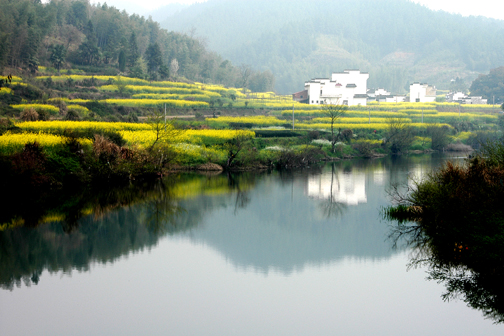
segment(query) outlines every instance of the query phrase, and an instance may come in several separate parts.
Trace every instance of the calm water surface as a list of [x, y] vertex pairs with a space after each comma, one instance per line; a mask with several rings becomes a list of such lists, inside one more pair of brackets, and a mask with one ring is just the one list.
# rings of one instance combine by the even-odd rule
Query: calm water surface
[[390, 204], [386, 191], [393, 184], [409, 184], [408, 177], [419, 178], [444, 161], [441, 157], [422, 156], [406, 158], [340, 162], [333, 165], [287, 173], [262, 173], [212, 176], [182, 175], [164, 194], [141, 203], [99, 215], [93, 214], [81, 219], [78, 228], [68, 234], [63, 232], [61, 222], [49, 223], [34, 229], [20, 228], [0, 233], [0, 335], [310, 335], [504, 335], [504, 327], [483, 319], [481, 312], [468, 308], [463, 301], [443, 302], [444, 285], [425, 280], [425, 269], [406, 270], [412, 250], [405, 247], [393, 249], [389, 236], [391, 223], [381, 220], [380, 209]]

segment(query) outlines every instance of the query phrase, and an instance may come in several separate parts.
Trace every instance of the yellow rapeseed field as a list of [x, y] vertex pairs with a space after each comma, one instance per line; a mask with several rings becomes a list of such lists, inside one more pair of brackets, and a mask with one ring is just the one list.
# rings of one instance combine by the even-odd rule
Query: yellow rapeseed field
[[[351, 123], [343, 124], [338, 124], [333, 125], [337, 130], [338, 128], [345, 129], [350, 129], [354, 130], [358, 129], [379, 130], [383, 130], [387, 129], [388, 125], [387, 123], [383, 123], [349, 124]], [[315, 124], [303, 123], [295, 124], [295, 128], [304, 129], [325, 129], [327, 130], [331, 128], [331, 125], [326, 123]], [[424, 123], [411, 123], [408, 125], [412, 128], [424, 130], [428, 127], [433, 125], [432, 124]], [[452, 128], [449, 124], [441, 124], [435, 124], [438, 126], [446, 126]]]
[[36, 109], [44, 110], [52, 114], [58, 114], [60, 109], [52, 105], [40, 104], [19, 104], [17, 105], [12, 105], [10, 106], [16, 109], [21, 110], [32, 108]]
[[[221, 143], [234, 138], [241, 133], [251, 137], [256, 136], [253, 131], [222, 130], [185, 130], [177, 134], [177, 136], [168, 140], [172, 143], [179, 143], [202, 144], [209, 143], [216, 144]], [[156, 140], [156, 133], [151, 130], [134, 131], [132, 130], [124, 130], [119, 132], [129, 145], [136, 145], [142, 147], [150, 146]]]
[[16, 125], [24, 130], [34, 132], [41, 132], [62, 131], [66, 130], [89, 129], [108, 131], [135, 130], [151, 130], [152, 128], [149, 124], [137, 123], [126, 123], [104, 122], [80, 121], [35, 121], [31, 122], [23, 122]]
[[[386, 123], [388, 119], [389, 118], [381, 118], [371, 117], [373, 118], [358, 117], [348, 118], [345, 117], [337, 119], [335, 124], [343, 124], [347, 123], [350, 124], [380, 123]], [[314, 118], [309, 122], [314, 123], [325, 123], [329, 124], [331, 120], [332, 119], [328, 117], [324, 117], [322, 118]], [[407, 118], [403, 118], [402, 121], [410, 123], [412, 120]]]
[[167, 107], [174, 108], [204, 108], [209, 106], [208, 102], [194, 101], [162, 99], [107, 99], [99, 102], [118, 105], [124, 106], [137, 107], [153, 107], [162, 108], [166, 104]]
[[285, 124], [286, 122], [285, 120], [281, 120], [275, 117], [269, 116], [260, 116], [238, 117], [225, 116], [221, 116], [217, 118], [207, 119], [209, 121], [213, 121], [229, 123], [244, 123], [251, 124], [259, 126], [272, 126]]
[[[0, 151], [4, 154], [12, 154], [21, 151], [26, 144], [36, 142], [40, 144], [44, 149], [49, 149], [62, 144], [66, 141], [66, 137], [56, 135], [48, 134], [42, 132], [36, 133], [12, 133], [8, 132], [0, 136]], [[79, 139], [79, 142], [84, 145], [88, 145], [91, 146], [92, 144], [91, 140], [87, 139]]]

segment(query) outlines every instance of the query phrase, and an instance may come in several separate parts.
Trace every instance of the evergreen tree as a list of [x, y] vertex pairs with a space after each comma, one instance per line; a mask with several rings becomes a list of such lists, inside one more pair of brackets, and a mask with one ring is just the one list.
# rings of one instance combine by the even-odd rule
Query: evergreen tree
[[118, 57], [118, 66], [120, 71], [123, 72], [125, 71], [126, 67], [126, 54], [124, 50], [121, 50]]
[[139, 48], [138, 47], [137, 42], [137, 38], [135, 33], [134, 30], [131, 34], [129, 41], [129, 48], [127, 58], [127, 66], [131, 68], [132, 67], [134, 66], [140, 56]]
[[58, 74], [60, 73], [60, 69], [62, 64], [65, 62], [66, 52], [64, 45], [60, 44], [56, 45], [53, 45], [51, 48], [50, 60], [54, 67], [58, 70]]
[[89, 20], [85, 28], [84, 32], [86, 36], [86, 41], [80, 45], [77, 54], [77, 61], [82, 64], [89, 65], [95, 65], [99, 64], [101, 56], [100, 50], [97, 45], [97, 41], [96, 36], [94, 31], [94, 27], [91, 20]]
[[162, 65], [162, 54], [158, 43], [154, 43], [149, 45], [146, 51], [145, 56], [147, 62], [148, 70], [149, 74], [154, 75], [158, 73], [159, 69]]

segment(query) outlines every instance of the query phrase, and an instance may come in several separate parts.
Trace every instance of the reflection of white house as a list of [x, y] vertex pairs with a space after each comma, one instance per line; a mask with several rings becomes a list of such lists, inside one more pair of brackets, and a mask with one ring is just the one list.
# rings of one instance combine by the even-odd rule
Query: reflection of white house
[[423, 181], [432, 170], [428, 169], [424, 166], [418, 165], [420, 166], [412, 167], [408, 172], [408, 185], [411, 189], [415, 189], [416, 187], [416, 183]]
[[375, 169], [373, 172], [373, 182], [378, 185], [383, 185], [385, 184], [386, 176], [386, 171], [383, 169]]
[[351, 205], [356, 205], [360, 203], [366, 203], [367, 201], [365, 184], [366, 180], [364, 173], [355, 172], [349, 173], [345, 173], [342, 171], [338, 171], [333, 174], [329, 172], [321, 175], [310, 177], [308, 180], [308, 196], [319, 199], [332, 199], [332, 203], [341, 203]]
[[344, 72], [332, 73], [330, 80], [321, 78], [312, 80], [305, 83], [305, 91], [307, 94], [309, 104], [339, 104], [352, 106], [353, 105], [366, 105], [367, 97], [367, 81], [369, 77], [369, 73], [364, 73], [357, 70], [345, 70]]
[[436, 99], [436, 88], [427, 84], [423, 84], [416, 82], [410, 85], [410, 102], [420, 102], [422, 103], [427, 102], [434, 102]]

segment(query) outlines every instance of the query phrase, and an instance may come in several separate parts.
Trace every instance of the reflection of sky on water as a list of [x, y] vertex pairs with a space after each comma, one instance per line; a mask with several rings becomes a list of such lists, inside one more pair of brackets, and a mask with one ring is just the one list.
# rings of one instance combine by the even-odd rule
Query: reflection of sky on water
[[[94, 335], [238, 335], [242, 336], [317, 335], [363, 335], [412, 336], [456, 334], [460, 336], [479, 335], [503, 335], [503, 328], [482, 319], [481, 314], [468, 308], [463, 301], [446, 303], [441, 300], [442, 286], [432, 281], [426, 281], [423, 269], [406, 270], [408, 251], [392, 251], [386, 238], [389, 226], [380, 221], [379, 208], [388, 204], [384, 189], [391, 181], [406, 183], [409, 171], [424, 174], [426, 170], [401, 158], [401, 162], [390, 165], [385, 160], [344, 169], [340, 166], [323, 170], [322, 176], [308, 172], [283, 179], [276, 173], [260, 175], [253, 187], [242, 192], [249, 201], [240, 203], [237, 193], [199, 196], [176, 203], [188, 211], [181, 212], [166, 236], [154, 235], [142, 225], [126, 225], [142, 210], [139, 206], [121, 210], [108, 222], [83, 225], [81, 233], [85, 239], [93, 225], [100, 228], [95, 236], [104, 240], [102, 245], [90, 245], [86, 250], [96, 251], [95, 260], [106, 260], [119, 247], [131, 242], [135, 252], [107, 263], [94, 262], [86, 271], [73, 272], [71, 277], [44, 273], [39, 285], [0, 292], [0, 335], [18, 336], [31, 335]], [[347, 205], [338, 216], [321, 216], [321, 206], [327, 206], [327, 184], [332, 176], [340, 180], [340, 189], [328, 189]], [[107, 238], [106, 234], [115, 225], [125, 239]], [[137, 240], [148, 234], [153, 235], [141, 246]]]
[[424, 165], [417, 165], [412, 167], [411, 167], [409, 171], [408, 172], [408, 186], [411, 188], [415, 188], [416, 184], [422, 181], [431, 171], [432, 173], [432, 169], [431, 167], [427, 167]]
[[332, 201], [349, 205], [354, 205], [367, 202], [366, 191], [366, 173], [354, 171], [350, 172], [336, 171], [338, 172], [326, 172], [317, 176], [312, 176], [308, 178], [308, 188], [307, 192], [309, 197], [320, 199], [331, 199]]

